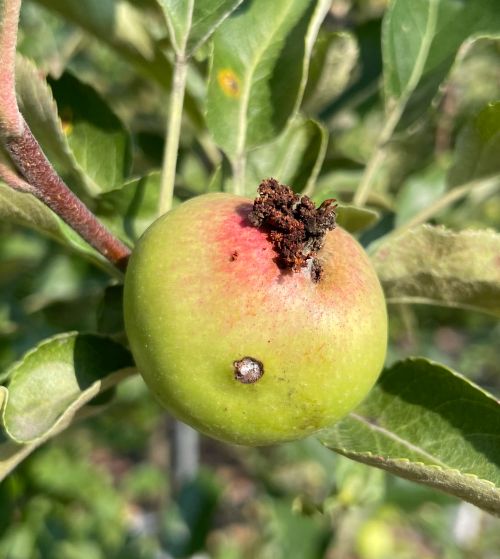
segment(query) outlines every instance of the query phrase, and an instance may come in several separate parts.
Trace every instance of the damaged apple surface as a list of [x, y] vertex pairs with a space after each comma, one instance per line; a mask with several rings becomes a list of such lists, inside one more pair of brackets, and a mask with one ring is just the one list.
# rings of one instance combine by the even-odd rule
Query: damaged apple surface
[[178, 418], [210, 436], [235, 444], [264, 445], [302, 438], [332, 424], [353, 409], [369, 392], [384, 365], [387, 341], [387, 317], [384, 297], [377, 277], [364, 250], [350, 234], [335, 225], [335, 205], [331, 199], [318, 206], [271, 178], [261, 183], [256, 201], [228, 194], [207, 194], [190, 200], [156, 221], [144, 234], [133, 253], [125, 280], [125, 323], [133, 354], [146, 383], [164, 406]]

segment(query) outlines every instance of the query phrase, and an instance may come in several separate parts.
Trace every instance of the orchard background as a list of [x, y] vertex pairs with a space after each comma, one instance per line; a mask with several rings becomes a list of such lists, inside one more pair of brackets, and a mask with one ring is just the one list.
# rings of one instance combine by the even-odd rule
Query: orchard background
[[[154, 559], [175, 557], [328, 559], [493, 558], [499, 557], [500, 469], [500, 326], [500, 196], [500, 11], [496, 0], [205, 0], [42, 0], [22, 2], [15, 63], [17, 104], [12, 94], [17, 0], [0, 0], [0, 392], [3, 430], [0, 447], [0, 557], [8, 559]], [[174, 423], [156, 404], [133, 367], [122, 325], [122, 264], [114, 265], [36, 198], [47, 200], [30, 169], [30, 160], [16, 158], [18, 108], [37, 141], [66, 184], [128, 248], [158, 215], [187, 199], [206, 192], [223, 190], [253, 196], [261, 179], [272, 176], [319, 201], [334, 196], [339, 202], [338, 222], [358, 237], [374, 262], [389, 303], [390, 334], [387, 368], [365, 403], [334, 427], [303, 441], [260, 449], [231, 446], [202, 437]]]

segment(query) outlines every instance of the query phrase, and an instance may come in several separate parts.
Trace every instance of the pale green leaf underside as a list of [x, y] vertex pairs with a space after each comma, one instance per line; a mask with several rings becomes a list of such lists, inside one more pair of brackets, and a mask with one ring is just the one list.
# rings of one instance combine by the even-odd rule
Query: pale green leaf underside
[[355, 460], [384, 469], [395, 474], [442, 490], [466, 500], [494, 514], [500, 514], [500, 404], [493, 397], [450, 369], [424, 359], [414, 358], [396, 364], [384, 372], [365, 402], [345, 419], [320, 434], [320, 440], [328, 447]]
[[33, 229], [53, 239], [90, 259], [101, 267], [105, 267], [113, 270], [112, 266], [54, 213], [46, 206], [30, 194], [17, 192], [0, 181], [0, 222], [9, 222]]
[[228, 15], [241, 4], [243, 0], [157, 0], [165, 15], [169, 29], [171, 40], [177, 53], [182, 54], [190, 54], [205, 42]]
[[461, 132], [457, 141], [455, 152], [455, 161], [449, 172], [448, 179], [449, 184], [453, 186], [461, 184], [500, 173], [500, 100], [488, 105], [470, 120]]
[[115, 384], [118, 377], [126, 376], [133, 365], [132, 357], [122, 346], [107, 338], [88, 334], [69, 333], [59, 335], [43, 342], [24, 356], [21, 361], [15, 364], [9, 374], [9, 381], [7, 397], [4, 403], [2, 416], [4, 428], [9, 437], [17, 443], [31, 443], [48, 436], [68, 414], [72, 415], [81, 407], [97, 394]]
[[500, 234], [487, 230], [453, 232], [442, 227], [424, 225], [399, 235], [391, 237], [376, 246], [371, 256], [389, 302], [422, 303], [474, 309], [500, 316]]
[[[91, 406], [81, 407], [97, 395], [102, 388], [96, 385], [92, 385], [74, 405], [67, 409], [50, 431], [46, 432], [44, 436], [31, 443], [21, 444], [9, 439], [4, 439], [0, 440], [0, 482], [19, 464], [37, 448], [49, 439], [55, 436], [66, 429], [74, 422], [92, 416], [100, 411], [100, 406]], [[110, 386], [120, 381], [128, 374], [132, 372], [131, 370], [123, 370], [118, 373], [110, 375], [107, 380]]]
[[408, 96], [418, 89], [418, 97], [423, 106], [427, 106], [451, 68], [461, 45], [470, 37], [500, 36], [500, 12], [497, 0], [469, 0], [465, 1], [449, 0], [393, 0], [384, 18], [382, 46], [383, 50], [385, 91], [388, 102]]
[[271, 140], [279, 134], [296, 109], [305, 87], [305, 76], [312, 47], [312, 40], [325, 13], [325, 1], [312, 2], [305, 0], [254, 0], [234, 12], [218, 29], [214, 35], [214, 45], [209, 82], [207, 104], [207, 123], [216, 141], [230, 157], [242, 154], [249, 149]]

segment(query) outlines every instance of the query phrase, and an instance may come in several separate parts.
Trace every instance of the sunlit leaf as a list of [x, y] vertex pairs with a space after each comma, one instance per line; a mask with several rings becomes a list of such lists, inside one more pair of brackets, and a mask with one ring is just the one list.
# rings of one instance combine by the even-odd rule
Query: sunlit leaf
[[164, 12], [169, 28], [171, 40], [177, 53], [188, 54], [194, 51], [210, 37], [218, 26], [243, 0], [156, 0]]
[[279, 134], [296, 109], [304, 90], [310, 53], [320, 24], [330, 3], [323, 0], [312, 2], [305, 0], [254, 0], [238, 9], [219, 27], [214, 36], [214, 47], [209, 82], [207, 105], [207, 123], [216, 141], [230, 157], [241, 156], [248, 150], [274, 138]]
[[[141, 10], [138, 5], [133, 5], [126, 0], [87, 0], [83, 3], [79, 0], [35, 0], [40, 4], [54, 11], [67, 20], [82, 28], [91, 35], [110, 47], [121, 57], [132, 65], [139, 73], [148, 77], [160, 85], [163, 89], [170, 90], [172, 81], [172, 66], [164, 47], [164, 42], [154, 35], [155, 26], [152, 22], [146, 10]], [[203, 126], [204, 118], [194, 96], [190, 91], [188, 82], [188, 91], [186, 92], [185, 107], [192, 123], [199, 127]]]
[[83, 3], [79, 0], [35, 0], [40, 4], [56, 12], [69, 21], [79, 26], [105, 43], [130, 62], [141, 72], [145, 72], [166, 87], [170, 87], [172, 74], [171, 65], [152, 35], [149, 20], [142, 11], [125, 0], [87, 0]]
[[382, 42], [384, 63], [384, 83], [387, 103], [389, 107], [400, 102], [404, 105], [409, 100], [414, 118], [418, 117], [422, 110], [426, 110], [442, 82], [450, 71], [461, 45], [469, 38], [500, 36], [500, 13], [497, 0], [469, 0], [465, 1], [449, 0], [393, 0], [384, 18], [383, 38]]

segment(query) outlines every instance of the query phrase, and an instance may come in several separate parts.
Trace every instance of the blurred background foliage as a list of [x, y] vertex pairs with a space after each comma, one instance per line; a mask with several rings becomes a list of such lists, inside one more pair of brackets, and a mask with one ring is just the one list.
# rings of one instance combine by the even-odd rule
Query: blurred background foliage
[[[0, 485], [0, 557], [8, 559], [165, 559], [169, 557], [295, 559], [375, 559], [500, 558], [498, 521], [468, 504], [332, 454], [313, 439], [266, 449], [237, 448], [202, 438], [201, 467], [198, 477], [180, 486], [169, 475], [169, 435], [171, 421], [152, 399], [138, 377], [122, 383], [108, 412], [75, 426], [34, 453]], [[349, 202], [385, 116], [378, 86], [381, 75], [380, 26], [386, 0], [334, 0], [314, 53], [310, 79], [324, 80], [321, 88], [307, 88], [302, 111], [324, 123], [329, 135], [326, 158], [318, 178], [316, 198], [334, 194], [340, 201]], [[105, 273], [32, 231], [0, 223], [0, 372], [37, 342], [61, 331], [102, 329], [102, 291], [110, 281]], [[412, 127], [398, 134], [377, 182], [373, 204], [381, 211], [383, 218], [360, 237], [366, 244], [430, 203], [442, 192], [457, 133], [488, 102], [500, 98], [500, 42], [482, 39], [469, 49], [454, 70], [437, 105], [429, 109]], [[132, 176], [143, 176], [161, 166], [165, 96], [160, 85], [137, 74], [117, 53], [34, 2], [23, 4], [19, 49], [56, 82], [66, 68], [96, 89], [125, 123], [133, 138]], [[423, 355], [451, 366], [500, 395], [500, 327], [492, 317], [459, 309], [399, 306], [392, 312], [389, 363], [409, 355]], [[221, 158], [214, 146], [186, 120], [181, 139], [176, 196], [179, 201], [208, 190]], [[441, 216], [441, 222], [453, 228], [496, 227], [500, 224], [500, 197], [470, 195]], [[195, 59], [189, 88], [202, 113], [208, 50], [202, 48]], [[131, 3], [151, 13], [151, 33], [155, 33], [154, 2], [136, 0]], [[319, 72], [325, 63], [330, 64], [330, 82]]]

